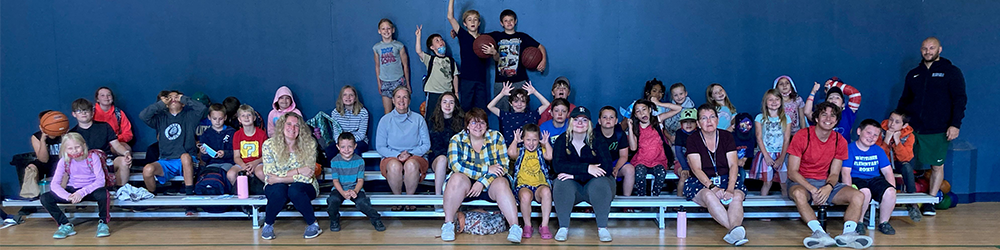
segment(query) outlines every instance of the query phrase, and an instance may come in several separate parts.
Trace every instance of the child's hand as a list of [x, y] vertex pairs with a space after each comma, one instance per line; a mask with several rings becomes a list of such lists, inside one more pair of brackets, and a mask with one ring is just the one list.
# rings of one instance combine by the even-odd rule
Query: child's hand
[[780, 169], [783, 164], [784, 164], [784, 159], [786, 158], [779, 158], [774, 161], [774, 165], [773, 165], [776, 169]]
[[420, 38], [421, 36], [422, 25], [417, 25], [416, 28], [415, 34], [417, 38]]
[[561, 181], [570, 180], [574, 179], [574, 176], [569, 174], [563, 173], [561, 173], [557, 175], [556, 179]]
[[497, 53], [495, 46], [492, 44], [483, 44], [481, 48], [482, 52], [487, 55], [491, 55], [491, 56]]
[[205, 148], [202, 143], [198, 143], [197, 148], [198, 146], [200, 154], [207, 154], [207, 150]]
[[83, 195], [78, 191], [76, 192], [75, 192], [68, 197], [70, 202], [74, 204], [78, 203], [82, 201]]
[[546, 58], [543, 58], [537, 66], [536, 68], [539, 72], [543, 72], [546, 68], [547, 61]]
[[529, 96], [532, 95], [537, 92], [535, 88], [532, 86], [530, 81], [528, 81], [524, 83], [521, 88], [527, 91]]
[[892, 139], [896, 141], [896, 142], [900, 142], [901, 131], [894, 131], [892, 135]]
[[522, 131], [521, 129], [517, 129], [514, 131], [514, 135], [513, 142], [516, 144], [520, 143], [523, 141], [522, 138]]
[[224, 151], [217, 151], [216, 157], [214, 158], [223, 158], [224, 154]]
[[501, 91], [503, 96], [510, 96], [510, 91], [514, 90], [513, 89], [512, 83], [508, 82], [506, 82], [502, 84], [504, 85], [503, 86]]
[[821, 86], [818, 82], [814, 82], [814, 85], [811, 91], [812, 94], [815, 94], [821, 87]]
[[775, 160], [770, 157], [772, 156], [768, 155], [763, 155], [762, 159], [764, 160], [766, 165], [769, 166], [775, 166]]
[[550, 132], [548, 131], [542, 131], [541, 136], [541, 140], [540, 140], [543, 145], [549, 145], [550, 143]]

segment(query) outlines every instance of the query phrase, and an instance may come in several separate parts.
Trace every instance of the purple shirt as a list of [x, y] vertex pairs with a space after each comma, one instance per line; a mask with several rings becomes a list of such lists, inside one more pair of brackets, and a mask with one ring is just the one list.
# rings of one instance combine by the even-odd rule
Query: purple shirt
[[86, 160], [73, 160], [66, 158], [62, 159], [58, 162], [52, 180], [58, 185], [52, 185], [51, 190], [60, 198], [68, 201], [70, 195], [61, 184], [61, 181], [68, 173], [69, 179], [67, 186], [75, 187], [84, 197], [97, 189], [105, 186], [105, 175], [102, 162], [97, 154], [90, 154]]

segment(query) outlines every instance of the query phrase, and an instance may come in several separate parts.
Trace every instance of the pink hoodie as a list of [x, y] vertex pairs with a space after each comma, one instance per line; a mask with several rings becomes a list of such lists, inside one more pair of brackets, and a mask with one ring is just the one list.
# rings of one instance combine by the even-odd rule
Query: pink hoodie
[[[272, 137], [274, 133], [274, 128], [277, 121], [280, 117], [286, 113], [291, 112], [298, 113], [301, 117], [302, 113], [296, 108], [296, 106], [293, 95], [290, 89], [286, 86], [282, 86], [277, 89], [272, 105], [273, 108], [268, 115], [267, 124], [267, 131], [268, 137]], [[278, 101], [281, 96], [287, 96], [292, 97], [291, 105], [287, 108], [282, 110], [278, 108]]]

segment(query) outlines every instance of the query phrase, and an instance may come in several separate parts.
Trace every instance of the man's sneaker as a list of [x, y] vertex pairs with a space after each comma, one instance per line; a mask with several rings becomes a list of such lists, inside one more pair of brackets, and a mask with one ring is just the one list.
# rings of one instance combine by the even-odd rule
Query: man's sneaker
[[516, 243], [520, 243], [521, 241], [522, 236], [523, 232], [522, 228], [518, 225], [511, 225], [507, 238], [509, 242]]
[[921, 221], [922, 217], [921, 213], [915, 205], [911, 205], [906, 207], [910, 218], [911, 218], [912, 221], [917, 222]]
[[441, 238], [442, 240], [447, 242], [454, 241], [455, 239], [455, 226], [453, 222], [447, 222], [442, 225], [441, 230], [442, 230], [441, 234]]
[[884, 234], [889, 235], [895, 235], [896, 232], [895, 232], [894, 228], [890, 225], [888, 221], [881, 223], [877, 226], [878, 231]]
[[837, 246], [842, 247], [848, 247], [856, 249], [863, 249], [871, 247], [873, 243], [872, 237], [857, 234], [852, 232], [836, 236], [835, 240]]
[[855, 232], [860, 235], [867, 235], [867, 227], [868, 223], [863, 223], [865, 224], [858, 224], [856, 227], [856, 228]]
[[608, 229], [606, 228], [599, 228], [598, 230], [599, 240], [602, 242], [610, 242], [612, 241], [612, 237]]
[[7, 218], [3, 220], [3, 225], [0, 229], [7, 228], [13, 226], [18, 225], [18, 221], [12, 218]]
[[96, 236], [97, 237], [105, 237], [110, 236], [110, 231], [109, 227], [106, 223], [100, 222], [97, 227]]
[[722, 238], [728, 243], [737, 246], [739, 246], [747, 243], [746, 234], [745, 228], [742, 226], [738, 226], [734, 228]]
[[558, 241], [562, 242], [567, 240], [568, 232], [568, 228], [562, 227], [558, 229], [554, 237], [555, 240]]
[[262, 239], [269, 240], [274, 239], [275, 237], [273, 226], [269, 224], [265, 224], [263, 228], [262, 227], [261, 237]]
[[933, 204], [924, 204], [921, 206], [921, 210], [924, 216], [935, 216], [936, 214], [936, 210]]
[[837, 242], [832, 238], [827, 233], [820, 230], [815, 230], [817, 231], [813, 231], [812, 235], [804, 239], [803, 242], [804, 246], [810, 249], [823, 248], [827, 247], [836, 246]]
[[53, 238], [58, 239], [63, 239], [69, 236], [75, 235], [76, 233], [73, 226], [74, 225], [68, 224], [64, 225], [60, 225], [57, 230], [53, 235]]
[[337, 232], [341, 231], [341, 227], [340, 222], [339, 220], [331, 220], [330, 223], [330, 228], [329, 228], [331, 232]]
[[377, 232], [378, 231], [381, 232], [386, 230], [386, 228], [381, 219], [374, 219], [370, 221], [373, 226]]
[[304, 238], [309, 239], [314, 238], [318, 236], [322, 233], [322, 231], [318, 224], [314, 222], [314, 223], [306, 227], [304, 234]]

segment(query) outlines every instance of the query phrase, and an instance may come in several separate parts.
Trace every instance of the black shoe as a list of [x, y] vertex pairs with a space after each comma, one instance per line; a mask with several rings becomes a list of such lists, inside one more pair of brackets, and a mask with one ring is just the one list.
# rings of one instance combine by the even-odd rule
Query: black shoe
[[333, 232], [337, 232], [341, 231], [340, 219], [337, 220], [331, 220], [330, 223], [330, 231]]
[[924, 216], [935, 216], [936, 214], [936, 210], [933, 204], [924, 204], [921, 206], [921, 210]]
[[375, 219], [371, 220], [371, 223], [375, 229], [375, 230], [380, 232], [386, 230], [386, 228], [385, 226], [380, 219]]
[[889, 223], [888, 221], [886, 222], [880, 223], [877, 227], [878, 231], [884, 234], [889, 235], [893, 235], [896, 233], [894, 229]]
[[865, 224], [857, 224], [855, 232], [859, 235], [867, 235], [867, 223]]
[[910, 218], [915, 222], [917, 222], [921, 221], [922, 217], [922, 215], [918, 208], [914, 205], [910, 205], [906, 207]]

